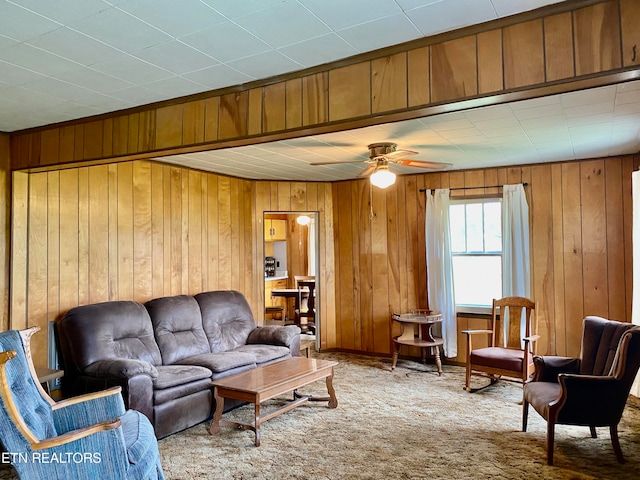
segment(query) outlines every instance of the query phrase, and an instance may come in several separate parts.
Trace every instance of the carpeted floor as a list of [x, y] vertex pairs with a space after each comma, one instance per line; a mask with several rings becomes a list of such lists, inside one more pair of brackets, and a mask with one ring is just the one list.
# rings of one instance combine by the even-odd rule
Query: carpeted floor
[[[528, 433], [521, 432], [521, 387], [504, 381], [473, 394], [464, 391], [464, 368], [445, 365], [443, 377], [438, 376], [433, 366], [400, 359], [396, 371], [390, 372], [390, 359], [342, 354], [313, 354], [317, 357], [338, 360], [334, 382], [339, 404], [337, 409], [328, 409], [325, 403], [308, 403], [262, 424], [261, 447], [255, 447], [253, 432], [224, 427], [219, 435], [210, 436], [205, 423], [159, 441], [159, 447], [167, 479], [316, 479], [513, 479], [534, 478], [557, 479], [638, 479], [640, 470], [640, 400], [631, 396], [619, 428], [621, 446], [628, 462], [623, 465], [616, 463], [607, 428], [598, 429], [599, 438], [592, 440], [587, 427], [558, 426], [556, 432], [555, 467], [546, 466], [546, 424], [534, 410], [530, 414]], [[224, 415], [248, 421], [252, 418], [253, 406], [244, 406]], [[303, 393], [327, 394], [324, 381], [303, 388]], [[276, 399], [265, 404], [263, 414], [287, 399]], [[5, 470], [0, 479], [14, 478]]]
[[[631, 397], [620, 426], [620, 442], [628, 462], [623, 465], [617, 464], [610, 442], [608, 428], [598, 429], [599, 438], [591, 439], [588, 428], [559, 426], [556, 431], [555, 467], [546, 466], [546, 424], [534, 410], [530, 414], [528, 433], [521, 432], [521, 387], [504, 381], [472, 395], [464, 391], [464, 368], [444, 365], [444, 376], [438, 377], [434, 366], [400, 360], [396, 370], [391, 372], [389, 359], [341, 354], [314, 354], [319, 358], [338, 360], [334, 382], [339, 404], [337, 409], [328, 409], [324, 403], [308, 403], [263, 424], [260, 448], [254, 447], [254, 432], [223, 428], [219, 435], [210, 436], [204, 424], [160, 441], [160, 449], [165, 472], [170, 479], [459, 479], [497, 478], [502, 479], [544, 478], [549, 479], [637, 479], [640, 471], [640, 400]], [[245, 420], [251, 420], [253, 411], [250, 405], [224, 415]], [[304, 389], [305, 393], [325, 394], [324, 381]], [[274, 400], [272, 406], [283, 402]]]

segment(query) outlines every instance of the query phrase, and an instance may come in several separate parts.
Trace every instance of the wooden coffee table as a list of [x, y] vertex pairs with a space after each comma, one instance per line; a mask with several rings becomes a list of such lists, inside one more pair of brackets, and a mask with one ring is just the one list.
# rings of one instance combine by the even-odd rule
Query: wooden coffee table
[[[339, 362], [301, 357], [293, 357], [288, 359], [224, 378], [213, 381], [216, 408], [210, 428], [210, 434], [219, 433], [221, 426], [228, 426], [255, 431], [255, 445], [260, 447], [260, 429], [261, 423], [288, 411], [308, 401], [328, 401], [328, 408], [336, 408], [338, 403], [332, 383], [334, 372], [334, 368]], [[221, 420], [224, 404], [224, 398], [234, 399], [255, 404], [255, 421], [250, 424]], [[282, 407], [266, 415], [260, 416], [260, 404], [265, 401], [288, 392], [294, 392], [294, 399]], [[328, 397], [316, 397], [298, 394], [297, 389], [321, 379], [326, 379]]]

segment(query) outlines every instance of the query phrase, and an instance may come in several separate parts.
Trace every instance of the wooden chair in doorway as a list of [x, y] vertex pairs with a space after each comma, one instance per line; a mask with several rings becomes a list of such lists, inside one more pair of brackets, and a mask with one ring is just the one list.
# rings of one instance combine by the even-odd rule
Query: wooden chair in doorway
[[[481, 388], [471, 389], [471, 376], [479, 376], [491, 379], [489, 385], [500, 379], [524, 384], [535, 371], [533, 359], [535, 341], [539, 339], [539, 335], [532, 335], [532, 313], [535, 308], [535, 303], [527, 298], [514, 296], [493, 300], [490, 329], [484, 330], [466, 330], [462, 332], [467, 336], [467, 349], [465, 390], [472, 392]], [[489, 337], [489, 346], [481, 348], [474, 348], [472, 338], [483, 334]], [[524, 320], [524, 338], [521, 334], [521, 325]]]
[[[294, 276], [294, 280], [298, 291], [297, 307], [295, 310], [295, 322], [301, 329], [304, 332], [310, 331], [311, 333], [315, 333], [315, 276]], [[306, 321], [303, 323], [303, 319]]]

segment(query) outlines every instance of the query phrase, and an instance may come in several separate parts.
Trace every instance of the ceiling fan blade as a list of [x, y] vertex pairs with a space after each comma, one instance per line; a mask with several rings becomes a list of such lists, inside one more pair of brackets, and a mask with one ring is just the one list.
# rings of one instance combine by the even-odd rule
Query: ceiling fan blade
[[338, 161], [318, 162], [310, 163], [309, 165], [313, 166], [334, 165], [346, 164], [355, 163], [361, 163], [364, 161], [362, 160], [355, 160], [351, 161]]
[[397, 157], [403, 157], [407, 156], [416, 155], [418, 154], [418, 152], [409, 150], [396, 150], [394, 151], [389, 153], [381, 156], [384, 157], [394, 159]]
[[358, 176], [359, 177], [365, 177], [371, 174], [376, 170], [377, 166], [377, 164], [371, 164], [366, 167]]
[[402, 166], [416, 167], [420, 168], [439, 169], [445, 169], [451, 166], [451, 164], [442, 162], [424, 161], [416, 160], [400, 159], [396, 159], [395, 163]]

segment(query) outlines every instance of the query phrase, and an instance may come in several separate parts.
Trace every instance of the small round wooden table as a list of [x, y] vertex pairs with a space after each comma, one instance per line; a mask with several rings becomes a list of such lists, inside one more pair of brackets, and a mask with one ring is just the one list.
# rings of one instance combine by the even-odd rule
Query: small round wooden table
[[419, 313], [395, 314], [392, 315], [392, 320], [400, 323], [402, 328], [402, 334], [393, 338], [395, 346], [392, 363], [392, 371], [395, 369], [401, 345], [420, 347], [423, 364], [426, 363], [426, 357], [427, 351], [434, 357], [437, 369], [439, 375], [442, 375], [442, 368], [439, 350], [440, 346], [443, 345], [443, 338], [433, 337], [432, 330], [433, 325], [443, 322], [441, 313], [429, 313], [417, 312]]

